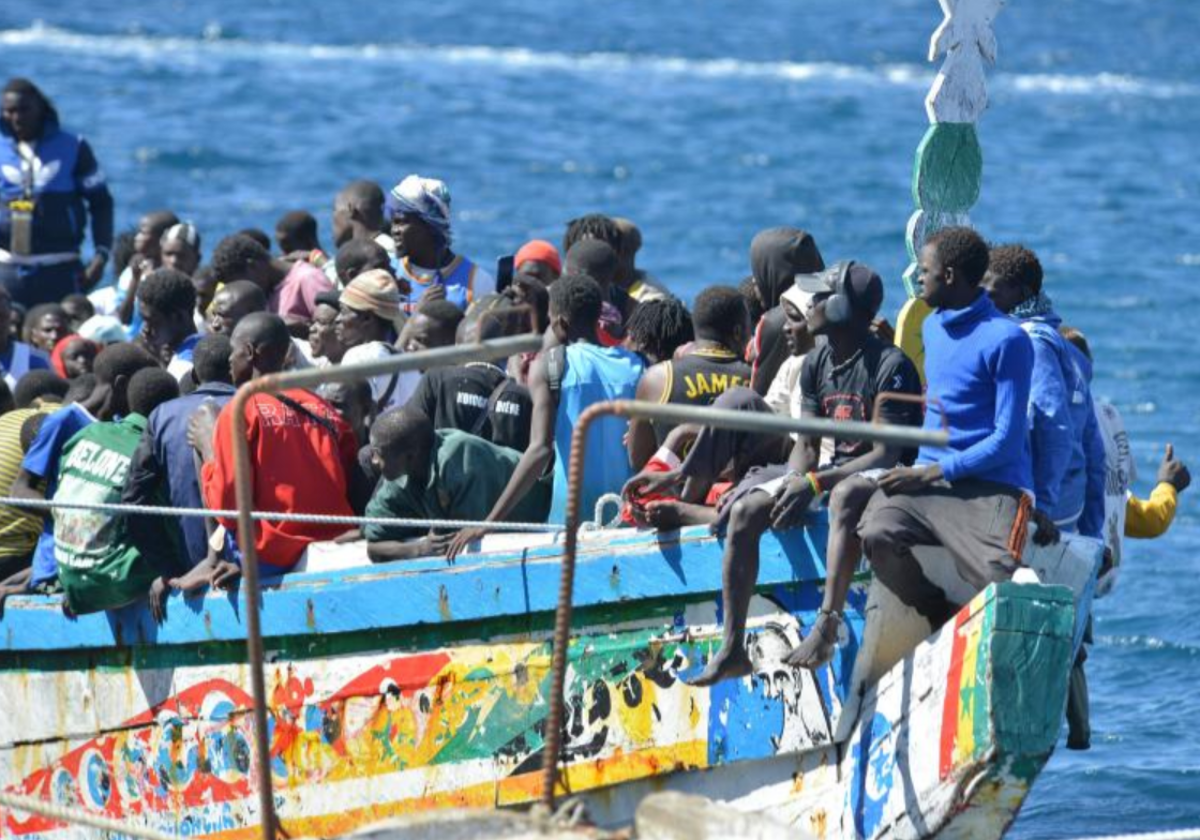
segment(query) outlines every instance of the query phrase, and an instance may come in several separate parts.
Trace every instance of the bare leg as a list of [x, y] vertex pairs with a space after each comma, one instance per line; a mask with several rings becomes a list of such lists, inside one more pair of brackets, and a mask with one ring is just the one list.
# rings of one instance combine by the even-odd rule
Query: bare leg
[[654, 501], [646, 504], [646, 517], [648, 522], [660, 531], [667, 531], [690, 525], [710, 524], [716, 521], [717, 516], [715, 507], [679, 501]]
[[791, 666], [814, 669], [828, 662], [834, 654], [838, 637], [838, 626], [854, 571], [862, 553], [862, 546], [857, 534], [858, 523], [875, 489], [874, 483], [860, 477], [852, 476], [839, 483], [832, 492], [829, 504], [830, 528], [826, 555], [827, 570], [826, 583], [820, 617], [801, 644], [785, 661]]
[[723, 560], [723, 591], [724, 625], [722, 646], [709, 662], [704, 672], [689, 684], [696, 686], [708, 686], [725, 679], [741, 677], [752, 673], [752, 665], [744, 644], [745, 630], [750, 602], [758, 577], [760, 554], [760, 537], [768, 529], [774, 500], [768, 493], [753, 492], [734, 503], [730, 516], [730, 522]]

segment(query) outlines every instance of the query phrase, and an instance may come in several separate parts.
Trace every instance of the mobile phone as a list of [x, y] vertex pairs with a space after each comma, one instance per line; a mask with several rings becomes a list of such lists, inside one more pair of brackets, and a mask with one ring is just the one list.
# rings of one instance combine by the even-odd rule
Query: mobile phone
[[514, 267], [515, 255], [507, 255], [499, 258], [497, 262], [496, 283], [496, 291], [500, 293], [504, 292], [512, 283], [514, 275]]

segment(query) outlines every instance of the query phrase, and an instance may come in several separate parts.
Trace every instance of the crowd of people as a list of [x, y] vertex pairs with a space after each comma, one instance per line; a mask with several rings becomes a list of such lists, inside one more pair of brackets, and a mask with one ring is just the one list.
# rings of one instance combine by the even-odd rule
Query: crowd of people
[[[905, 448], [807, 435], [779, 436], [606, 417], [591, 428], [582, 486], [583, 511], [607, 493], [622, 491], [625, 523], [664, 530], [703, 522], [724, 533], [724, 642], [695, 683], [704, 684], [750, 672], [743, 636], [764, 532], [796, 527], [815, 506], [829, 510], [828, 579], [818, 620], [788, 662], [809, 669], [828, 661], [836, 648], [848, 586], [864, 554], [879, 579], [937, 628], [959, 608], [924, 575], [913, 548], [944, 545], [963, 578], [978, 588], [1013, 576], [1030, 538], [1049, 543], [1068, 530], [1105, 540], [1115, 567], [1122, 535], [1153, 536], [1166, 530], [1189, 473], [1168, 448], [1154, 493], [1144, 502], [1131, 496], [1132, 458], [1118, 414], [1090, 394], [1093, 361], [1084, 335], [1062, 323], [1049, 301], [1037, 255], [1021, 245], [990, 246], [968, 227], [933, 233], [919, 255], [921, 297], [904, 306], [896, 332], [880, 316], [885, 284], [872, 268], [849, 259], [827, 266], [812, 234], [791, 226], [764, 230], [749, 244], [750, 275], [739, 283], [706, 287], [689, 307], [636, 263], [642, 236], [634, 222], [593, 212], [568, 222], [559, 247], [544, 239], [526, 242], [492, 272], [455, 250], [451, 191], [442, 180], [409, 174], [386, 191], [370, 180], [353, 181], [334, 197], [328, 248], [310, 211], [286, 211], [270, 234], [253, 228], [226, 234], [205, 257], [199, 227], [167, 209], [148, 213], [127, 233], [114, 237], [112, 197], [87, 141], [62, 129], [51, 101], [30, 81], [12, 78], [4, 88], [0, 148], [0, 493], [19, 499], [225, 509], [235, 507], [231, 399], [238, 385], [281, 370], [348, 364], [531, 331], [543, 337], [541, 352], [253, 397], [246, 407], [256, 510], [408, 520], [470, 520], [480, 524], [457, 532], [403, 524], [361, 527], [265, 520], [256, 524], [255, 553], [266, 572], [287, 573], [315, 540], [364, 541], [371, 562], [458, 555], [474, 547], [493, 522], [563, 523], [569, 442], [580, 415], [596, 402], [624, 398], [847, 421], [872, 420], [949, 432], [948, 447]], [[0, 507], [0, 594], [62, 592], [71, 613], [105, 610], [145, 598], [160, 618], [170, 591], [225, 585], [238, 576], [242, 557], [231, 520], [113, 514], [91, 508]], [[80, 253], [89, 221], [94, 256], [85, 264]]]

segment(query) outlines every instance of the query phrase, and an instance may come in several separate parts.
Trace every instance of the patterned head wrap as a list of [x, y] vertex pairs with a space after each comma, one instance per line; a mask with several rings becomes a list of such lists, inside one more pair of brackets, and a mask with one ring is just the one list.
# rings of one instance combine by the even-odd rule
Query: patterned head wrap
[[399, 214], [411, 214], [420, 218], [442, 241], [447, 248], [452, 242], [451, 223], [451, 197], [447, 185], [442, 181], [417, 175], [409, 175], [392, 188], [388, 197], [386, 209], [389, 218]]

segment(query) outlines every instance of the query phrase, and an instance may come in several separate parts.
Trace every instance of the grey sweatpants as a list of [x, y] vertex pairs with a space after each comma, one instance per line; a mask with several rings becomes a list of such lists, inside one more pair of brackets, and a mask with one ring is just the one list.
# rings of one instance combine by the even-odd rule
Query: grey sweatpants
[[1022, 514], [1022, 492], [1009, 486], [986, 481], [968, 479], [952, 483], [940, 482], [918, 493], [889, 495], [877, 489], [860, 521], [858, 532], [876, 577], [906, 603], [931, 621], [934, 627], [939, 627], [962, 606], [949, 602], [944, 591], [925, 576], [912, 550], [916, 546], [942, 546], [951, 554], [959, 574], [976, 590], [983, 590], [989, 583], [1010, 579], [1020, 561], [1027, 529], [1023, 523], [1016, 528], [1018, 516]]

